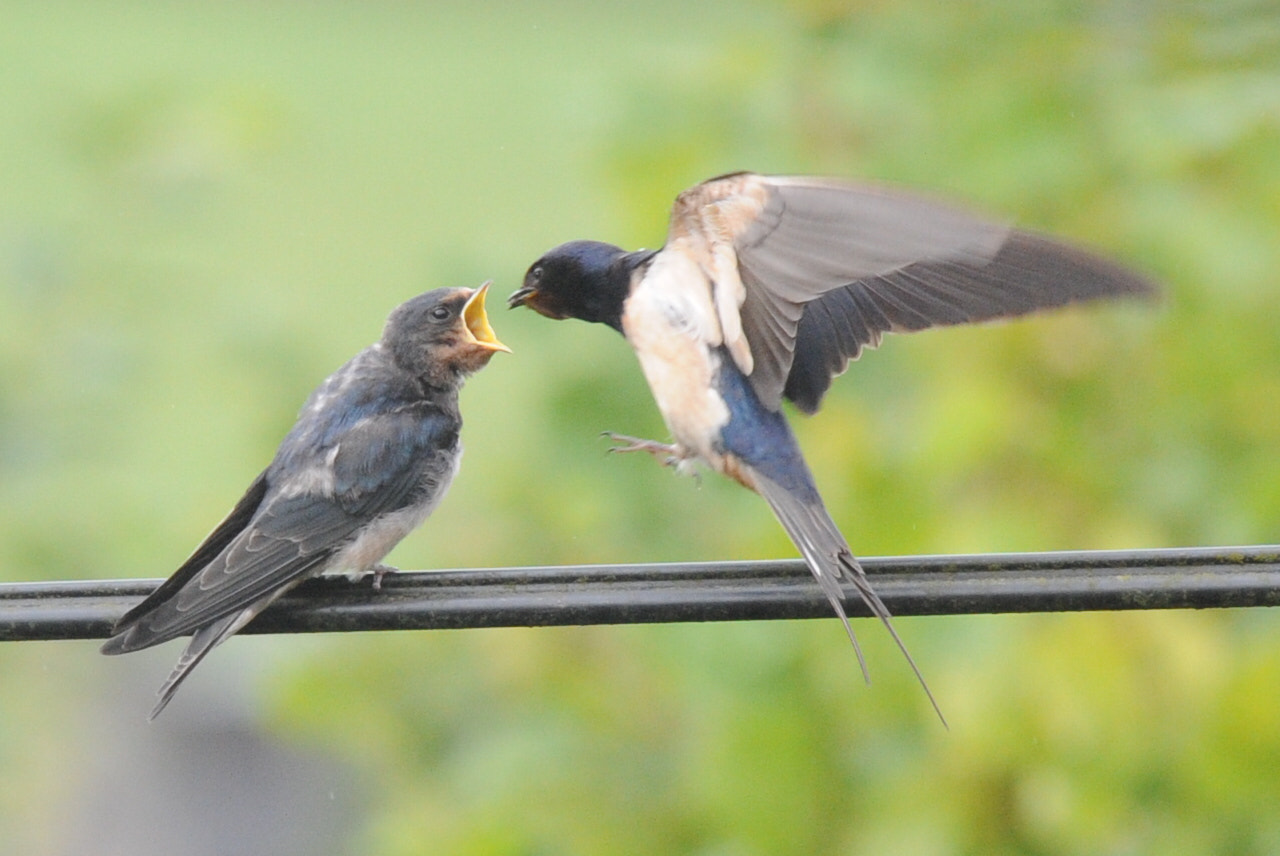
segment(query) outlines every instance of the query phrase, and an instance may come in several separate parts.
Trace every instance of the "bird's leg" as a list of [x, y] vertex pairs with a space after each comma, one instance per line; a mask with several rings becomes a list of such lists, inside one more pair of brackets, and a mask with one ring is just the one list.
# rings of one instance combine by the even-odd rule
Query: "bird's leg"
[[601, 436], [607, 436], [615, 443], [620, 445], [611, 446], [607, 451], [611, 453], [625, 453], [641, 451], [649, 454], [659, 463], [665, 466], [677, 467], [684, 458], [678, 446], [671, 444], [665, 444], [657, 441], [643, 439], [612, 432], [604, 432]]
[[385, 576], [389, 574], [398, 572], [397, 568], [379, 563], [369, 569], [374, 576], [372, 587], [376, 591], [380, 591], [382, 586], [382, 581]]
[[606, 450], [611, 453], [645, 452], [650, 455], [661, 465], [673, 468], [680, 474], [691, 475], [700, 483], [700, 477], [693, 464], [694, 457], [687, 452], [685, 448], [677, 444], [667, 444], [652, 440], [642, 439], [613, 432], [604, 432], [601, 436], [608, 436], [616, 445]]

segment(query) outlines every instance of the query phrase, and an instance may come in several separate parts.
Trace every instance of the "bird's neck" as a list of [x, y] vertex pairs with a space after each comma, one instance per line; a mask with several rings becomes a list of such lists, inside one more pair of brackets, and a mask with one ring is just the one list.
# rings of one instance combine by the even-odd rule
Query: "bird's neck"
[[390, 372], [405, 380], [411, 377], [420, 398], [435, 400], [455, 399], [469, 372], [463, 371], [456, 361], [444, 359], [415, 360], [397, 356], [384, 342], [377, 342], [361, 356], [381, 367], [383, 372]]
[[416, 374], [415, 379], [424, 399], [442, 402], [449, 400], [457, 401], [459, 390], [463, 385], [469, 373], [460, 370], [456, 365], [442, 364], [433, 367], [426, 372]]
[[594, 292], [590, 307], [591, 317], [587, 319], [608, 325], [619, 333], [623, 333], [622, 318], [624, 307], [636, 275], [645, 269], [657, 252], [652, 250], [640, 250], [633, 252], [620, 254], [603, 273]]

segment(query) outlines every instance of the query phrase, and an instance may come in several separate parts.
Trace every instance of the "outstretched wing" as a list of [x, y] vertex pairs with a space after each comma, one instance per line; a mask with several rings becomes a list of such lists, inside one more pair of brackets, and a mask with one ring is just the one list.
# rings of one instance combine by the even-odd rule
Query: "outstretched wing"
[[[421, 492], [439, 483], [438, 474], [451, 467], [456, 450], [458, 422], [443, 413], [415, 407], [365, 417], [342, 434], [337, 444], [314, 454], [302, 466], [295, 458], [290, 469], [278, 472], [274, 466], [266, 471], [267, 491], [249, 523], [200, 569], [193, 571], [182, 585], [146, 610], [135, 609], [103, 648], [104, 653], [122, 653], [157, 644], [205, 627], [256, 605], [253, 615], [275, 596], [324, 569], [329, 559], [377, 517], [422, 500]], [[251, 613], [237, 622], [238, 626], [252, 617]]]
[[701, 263], [710, 280], [727, 347], [765, 405], [776, 410], [784, 396], [811, 413], [832, 381], [864, 347], [875, 347], [884, 333], [1018, 316], [1031, 311], [1104, 296], [1153, 294], [1156, 288], [1143, 277], [1087, 253], [923, 197], [879, 187], [813, 178], [770, 177], [741, 173], [710, 180], [682, 193], [673, 210], [668, 243], [680, 241]]

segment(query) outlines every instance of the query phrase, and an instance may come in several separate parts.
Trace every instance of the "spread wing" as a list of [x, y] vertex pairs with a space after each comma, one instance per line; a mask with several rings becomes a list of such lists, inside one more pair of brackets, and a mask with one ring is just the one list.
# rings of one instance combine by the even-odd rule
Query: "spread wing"
[[710, 180], [681, 194], [674, 206], [668, 244], [678, 240], [698, 257], [711, 283], [726, 346], [764, 404], [776, 410], [784, 396], [807, 412], [815, 411], [830, 383], [864, 347], [875, 347], [884, 333], [1012, 317], [1036, 310], [1104, 296], [1154, 294], [1155, 287], [1142, 277], [1093, 255], [920, 196], [880, 187], [813, 178], [770, 177], [741, 173]]
[[458, 421], [437, 411], [426, 415], [418, 407], [363, 418], [342, 434], [337, 444], [308, 456], [305, 462], [293, 456], [288, 467], [277, 467], [283, 456], [254, 483], [266, 485], [263, 497], [239, 532], [227, 538], [221, 526], [184, 565], [185, 579], [173, 586], [168, 582], [121, 621], [103, 653], [122, 653], [153, 645], [194, 631], [254, 605], [325, 569], [326, 562], [376, 517], [422, 500], [422, 492], [440, 484], [456, 453]]

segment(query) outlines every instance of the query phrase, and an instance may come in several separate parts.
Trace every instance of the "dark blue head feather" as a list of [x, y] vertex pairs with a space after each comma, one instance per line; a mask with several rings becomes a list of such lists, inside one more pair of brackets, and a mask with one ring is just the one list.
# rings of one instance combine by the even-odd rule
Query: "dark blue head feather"
[[621, 332], [621, 317], [624, 303], [630, 291], [633, 273], [655, 255], [650, 251], [628, 252], [612, 244], [594, 241], [573, 241], [554, 248], [533, 264], [525, 275], [523, 286], [508, 300], [511, 306], [525, 305], [547, 317], [555, 319], [575, 318], [586, 321], [606, 324]]

